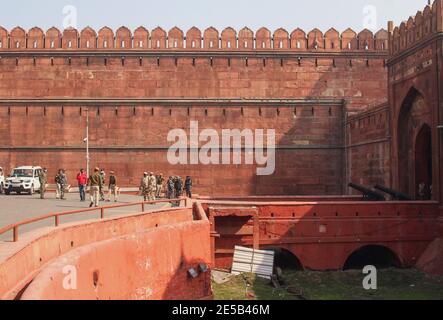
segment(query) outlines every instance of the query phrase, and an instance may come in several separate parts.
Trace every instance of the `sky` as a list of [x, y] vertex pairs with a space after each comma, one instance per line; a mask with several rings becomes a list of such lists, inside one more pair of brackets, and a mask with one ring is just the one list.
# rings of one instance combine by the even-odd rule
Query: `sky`
[[392, 19], [397, 25], [426, 6], [427, 0], [262, 0], [226, 0], [222, 1], [200, 0], [78, 0], [41, 0], [37, 1], [21, 0], [3, 2], [0, 14], [0, 25], [8, 29], [18, 26], [28, 29], [37, 26], [45, 30], [53, 26], [62, 29], [66, 26], [73, 26], [79, 29], [90, 26], [97, 30], [106, 25], [114, 29], [123, 25], [133, 30], [142, 25], [151, 30], [159, 25], [166, 30], [176, 26], [185, 31], [194, 26], [203, 29], [212, 26], [220, 30], [230, 26], [239, 30], [246, 26], [255, 31], [264, 25], [272, 31], [282, 27], [290, 31], [298, 27], [308, 31], [316, 27], [323, 31], [333, 27], [342, 32], [349, 27], [359, 32], [365, 28], [375, 31], [381, 28], [387, 28], [387, 22]]

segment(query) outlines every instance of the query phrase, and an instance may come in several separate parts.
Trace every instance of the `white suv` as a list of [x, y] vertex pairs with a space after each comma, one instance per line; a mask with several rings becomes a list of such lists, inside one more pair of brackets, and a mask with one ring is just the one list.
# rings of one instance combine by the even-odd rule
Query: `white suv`
[[5, 179], [3, 169], [4, 168], [0, 167], [0, 195], [3, 192], [5, 183]]
[[39, 176], [43, 168], [39, 167], [27, 166], [24, 166], [13, 169], [10, 177], [6, 178], [5, 185], [5, 194], [8, 195], [13, 192], [15, 192], [18, 194], [22, 193], [34, 194], [35, 190], [40, 190], [40, 185]]

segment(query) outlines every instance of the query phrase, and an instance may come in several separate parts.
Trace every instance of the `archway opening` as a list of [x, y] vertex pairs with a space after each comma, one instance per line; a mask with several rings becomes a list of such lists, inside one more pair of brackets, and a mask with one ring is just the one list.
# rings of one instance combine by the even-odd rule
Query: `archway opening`
[[399, 259], [395, 253], [387, 247], [375, 245], [371, 245], [369, 246], [365, 246], [355, 251], [349, 256], [344, 265], [343, 270], [353, 270], [357, 269], [360, 270], [369, 265], [375, 266], [375, 267], [380, 269], [392, 267], [401, 267], [401, 263]]
[[414, 139], [421, 123], [427, 123], [430, 116], [430, 111], [422, 94], [414, 88], [411, 88], [403, 103], [399, 113], [397, 133], [398, 155], [398, 177], [399, 191], [414, 197], [417, 191], [417, 187], [416, 166], [414, 166], [415, 159], [416, 157], [414, 147], [415, 143]]
[[426, 123], [420, 130], [417, 136], [415, 146], [415, 171], [416, 195], [416, 199], [421, 200], [431, 200], [432, 196], [432, 152], [431, 129]]
[[292, 270], [301, 271], [304, 269], [303, 266], [297, 256], [292, 253], [291, 251], [278, 247], [272, 247], [265, 249], [274, 251], [275, 254], [274, 259], [274, 267], [277, 268], [277, 267], [283, 270]]

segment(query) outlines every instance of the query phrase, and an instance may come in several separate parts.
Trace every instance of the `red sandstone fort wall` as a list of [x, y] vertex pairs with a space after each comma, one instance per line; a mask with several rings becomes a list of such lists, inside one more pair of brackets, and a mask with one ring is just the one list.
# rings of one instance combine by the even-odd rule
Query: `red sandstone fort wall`
[[[207, 194], [340, 194], [345, 191], [344, 128], [345, 114], [357, 112], [367, 105], [382, 102], [387, 95], [385, 60], [387, 56], [387, 32], [382, 30], [375, 35], [366, 30], [358, 34], [349, 29], [341, 34], [332, 29], [324, 34], [316, 29], [306, 35], [301, 29], [289, 34], [280, 28], [273, 35], [266, 29], [259, 29], [255, 35], [246, 28], [238, 33], [229, 28], [220, 33], [211, 27], [202, 34], [194, 27], [184, 36], [178, 28], [167, 34], [160, 29], [151, 31], [137, 29], [133, 35], [125, 28], [121, 28], [114, 34], [108, 27], [100, 30], [97, 37], [93, 30], [85, 29], [80, 34], [74, 30], [66, 30], [62, 33], [53, 28], [44, 33], [37, 28], [27, 31], [17, 28], [8, 33], [4, 30], [0, 32], [3, 50], [0, 54], [0, 133], [3, 139], [0, 151], [0, 163], [8, 171], [15, 165], [31, 164], [49, 167], [50, 178], [60, 166], [66, 168], [72, 183], [76, 171], [85, 165], [83, 145], [86, 107], [90, 110], [91, 128], [92, 166], [98, 165], [118, 173], [121, 185], [137, 184], [140, 174], [147, 170], [170, 174], [192, 174], [195, 178], [196, 192]], [[235, 166], [226, 171], [226, 166], [170, 166], [166, 160], [167, 133], [174, 128], [188, 129], [190, 120], [198, 121], [202, 128], [276, 129], [278, 147], [276, 173], [268, 177], [256, 177], [255, 166]], [[163, 102], [139, 102], [134, 99], [161, 99]], [[238, 102], [219, 102], [215, 99], [238, 99]], [[106, 103], [97, 98], [121, 100]], [[192, 102], [182, 102], [192, 97]]]
[[390, 134], [390, 110], [386, 103], [381, 105], [373, 106], [357, 115], [352, 116], [347, 119], [346, 128], [346, 157], [347, 176], [349, 180], [355, 183], [372, 187], [378, 184], [384, 185], [389, 187], [391, 185], [390, 178], [390, 149], [391, 145]]
[[[418, 182], [430, 179], [424, 179], [417, 169], [421, 154], [416, 152], [418, 135], [426, 125], [431, 130], [432, 162], [432, 181], [435, 200], [441, 201], [443, 197], [442, 184], [443, 180], [442, 153], [442, 131], [436, 128], [443, 123], [443, 106], [441, 94], [443, 90], [442, 83], [442, 70], [443, 0], [436, 0], [434, 3], [407, 20], [398, 27], [390, 26], [390, 43], [391, 57], [388, 62], [389, 78], [389, 102], [391, 110], [392, 123], [391, 127], [392, 143], [391, 153], [393, 186], [401, 191], [416, 195]], [[420, 167], [426, 167], [423, 163]]]

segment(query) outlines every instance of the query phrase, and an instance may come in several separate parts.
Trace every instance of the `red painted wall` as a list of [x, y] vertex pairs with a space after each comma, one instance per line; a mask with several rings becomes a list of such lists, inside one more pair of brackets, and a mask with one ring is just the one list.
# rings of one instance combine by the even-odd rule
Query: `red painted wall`
[[192, 209], [174, 209], [161, 210], [155, 213], [150, 213], [107, 219], [103, 221], [92, 221], [63, 225], [57, 228], [48, 228], [21, 235], [20, 241], [16, 243], [6, 243], [0, 249], [0, 299], [14, 299], [27, 284], [52, 260], [76, 248], [113, 238], [124, 236], [167, 225], [192, 221]]
[[[403, 266], [408, 267], [414, 266], [428, 245], [440, 234], [437, 226], [438, 212], [438, 204], [430, 202], [388, 202], [384, 203], [352, 202], [327, 202], [295, 203], [285, 202], [275, 203], [254, 202], [210, 201], [205, 207], [213, 207], [217, 215], [223, 215], [215, 218], [215, 231], [222, 236], [215, 238], [215, 266], [223, 268], [231, 268], [234, 245], [252, 246], [253, 242], [252, 231], [254, 219], [237, 216], [239, 210], [247, 211], [256, 206], [259, 215], [260, 233], [260, 248], [278, 247], [287, 249], [297, 256], [303, 266], [308, 269], [318, 270], [341, 269], [349, 256], [362, 246], [375, 244], [389, 248], [397, 255]], [[211, 210], [207, 210], [210, 217]]]
[[[48, 266], [44, 268], [23, 293], [22, 300], [178, 300], [192, 300], [206, 298], [212, 296], [210, 270], [204, 273], [200, 272], [198, 277], [194, 279], [188, 276], [187, 271], [190, 267], [197, 270], [200, 263], [210, 264], [210, 250], [208, 238], [209, 224], [194, 222], [189, 222], [161, 227], [119, 238], [114, 238], [106, 241], [93, 243], [72, 251], [56, 259]], [[76, 289], [66, 289], [67, 274], [63, 270], [67, 266], [76, 272]]]

